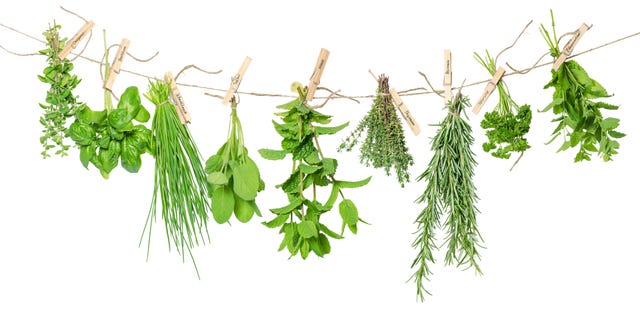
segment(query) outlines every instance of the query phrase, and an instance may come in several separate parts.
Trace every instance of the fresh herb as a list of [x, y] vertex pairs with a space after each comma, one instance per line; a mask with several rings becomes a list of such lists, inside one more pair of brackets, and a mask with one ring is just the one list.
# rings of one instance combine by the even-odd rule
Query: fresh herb
[[210, 156], [206, 163], [206, 171], [208, 180], [211, 185], [211, 201], [213, 217], [217, 223], [226, 223], [233, 213], [240, 222], [246, 223], [253, 217], [254, 213], [261, 217], [260, 212], [255, 202], [258, 192], [264, 190], [265, 186], [261, 178], [258, 167], [250, 157], [244, 143], [244, 137], [241, 124], [236, 112], [237, 102], [232, 98], [231, 116], [229, 128], [228, 139], [215, 155]]
[[[439, 247], [435, 238], [436, 229], [444, 228], [446, 233], [444, 244], [447, 248], [444, 264], [472, 268], [481, 273], [478, 263], [480, 259], [478, 248], [482, 240], [478, 230], [476, 216], [479, 212], [476, 206], [476, 189], [472, 180], [476, 163], [471, 147], [474, 141], [470, 125], [463, 119], [464, 109], [470, 106], [468, 97], [462, 96], [458, 93], [454, 100], [447, 105], [448, 113], [444, 120], [438, 125], [438, 131], [433, 139], [431, 148], [434, 153], [425, 171], [418, 177], [418, 181], [426, 180], [427, 184], [425, 191], [415, 202], [427, 204], [415, 221], [417, 225], [416, 238], [412, 245], [419, 252], [411, 267], [416, 269], [412, 277], [417, 286], [417, 296], [424, 302], [424, 293], [430, 294], [425, 288], [424, 281], [428, 281], [431, 274], [429, 263], [435, 263], [433, 252]], [[440, 221], [443, 214], [447, 215], [443, 226]]]
[[148, 239], [147, 250], [149, 250], [151, 233], [158, 208], [158, 198], [170, 250], [173, 243], [178, 253], [184, 257], [185, 250], [187, 251], [199, 275], [191, 249], [205, 242], [205, 234], [210, 242], [207, 226], [207, 217], [210, 207], [207, 201], [210, 190], [205, 171], [202, 164], [200, 154], [187, 127], [181, 123], [174, 106], [169, 100], [171, 84], [158, 80], [150, 83], [148, 91], [145, 95], [156, 107], [152, 123], [153, 145], [155, 145], [155, 162], [154, 191], [150, 209], [143, 232], [143, 238], [148, 226]]
[[[504, 159], [509, 159], [512, 152], [519, 152], [520, 155], [514, 166], [530, 146], [524, 135], [529, 132], [532, 115], [531, 110], [529, 105], [525, 105], [519, 106], [512, 98], [503, 79], [496, 84], [499, 95], [499, 101], [493, 111], [485, 113], [484, 118], [481, 122], [481, 127], [486, 130], [487, 142], [483, 143], [482, 147], [485, 152], [490, 152], [493, 157]], [[475, 58], [492, 76], [496, 71], [496, 64], [495, 59], [491, 57], [487, 50], [485, 59], [476, 53], [473, 54]]]
[[39, 103], [40, 107], [44, 110], [44, 115], [40, 117], [40, 122], [44, 128], [40, 141], [44, 149], [41, 154], [45, 158], [50, 157], [49, 152], [55, 150], [56, 155], [67, 156], [70, 145], [65, 141], [68, 136], [67, 119], [72, 118], [79, 107], [85, 107], [84, 103], [79, 102], [77, 97], [72, 92], [81, 81], [76, 75], [70, 74], [74, 66], [68, 59], [60, 59], [58, 56], [66, 44], [67, 39], [58, 37], [61, 26], [54, 23], [54, 25], [49, 27], [43, 34], [46, 40], [47, 48], [38, 52], [47, 57], [48, 66], [44, 70], [42, 75], [37, 75], [40, 81], [50, 86], [46, 96], [45, 103]]
[[[605, 88], [595, 80], [589, 77], [586, 71], [573, 59], [562, 63], [557, 71], [552, 69], [552, 79], [544, 88], [554, 87], [553, 101], [541, 112], [552, 110], [558, 117], [551, 121], [559, 123], [552, 135], [552, 139], [546, 144], [549, 144], [559, 136], [564, 137], [564, 142], [558, 150], [558, 152], [575, 147], [580, 147], [574, 159], [575, 162], [586, 160], [591, 160], [591, 153], [595, 152], [606, 161], [612, 160], [612, 156], [618, 153], [619, 143], [616, 139], [622, 138], [626, 135], [615, 130], [619, 125], [619, 119], [611, 117], [604, 118], [601, 110], [617, 110], [618, 106], [599, 101], [593, 101], [593, 99], [610, 97]], [[552, 57], [557, 58], [560, 54], [559, 43], [556, 33], [553, 12], [551, 12], [553, 39], [545, 27], [541, 24], [541, 33], [549, 46]]]
[[[292, 155], [292, 174], [279, 186], [287, 195], [289, 203], [282, 207], [269, 210], [277, 216], [263, 225], [272, 228], [280, 228], [280, 233], [284, 235], [279, 251], [286, 248], [292, 256], [299, 254], [305, 260], [311, 251], [321, 258], [332, 251], [328, 237], [341, 240], [346, 226], [352, 233], [357, 234], [357, 223], [362, 220], [356, 207], [352, 200], [345, 198], [342, 189], [360, 187], [367, 184], [371, 178], [353, 182], [336, 180], [334, 176], [338, 166], [338, 160], [324, 157], [319, 146], [318, 136], [337, 133], [348, 125], [347, 123], [335, 127], [317, 126], [317, 124], [325, 125], [330, 123], [331, 117], [311, 109], [304, 104], [306, 93], [305, 89], [297, 88], [299, 98], [277, 107], [286, 111], [275, 114], [280, 117], [283, 123], [273, 122], [275, 129], [283, 139], [281, 143], [282, 150], [260, 149], [259, 153], [267, 160], [283, 160], [287, 154]], [[321, 216], [333, 208], [339, 195], [342, 199], [338, 206], [342, 222], [342, 232], [338, 234], [319, 221]], [[331, 187], [329, 198], [322, 204], [318, 199], [318, 191], [319, 187]], [[303, 191], [311, 189], [312, 196], [308, 197]]]
[[369, 112], [360, 122], [356, 128], [343, 142], [339, 147], [338, 151], [344, 150], [350, 151], [358, 144], [362, 135], [366, 130], [366, 136], [360, 147], [360, 161], [367, 166], [372, 166], [376, 168], [384, 168], [388, 177], [392, 167], [394, 167], [397, 178], [402, 187], [410, 179], [408, 168], [414, 163], [406, 145], [403, 128], [389, 93], [389, 78], [382, 74], [378, 79], [378, 85], [376, 97]]

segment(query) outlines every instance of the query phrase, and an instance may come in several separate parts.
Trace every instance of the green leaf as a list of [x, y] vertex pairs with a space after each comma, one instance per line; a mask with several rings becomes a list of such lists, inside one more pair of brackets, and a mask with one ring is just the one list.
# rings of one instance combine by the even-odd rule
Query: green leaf
[[324, 206], [325, 206], [325, 208], [330, 210], [333, 206], [338, 197], [340, 189], [339, 187], [334, 184], [332, 187], [332, 190], [328, 199]]
[[372, 177], [368, 177], [368, 178], [358, 181], [352, 181], [354, 182], [346, 181], [342, 181], [336, 180], [334, 183], [337, 187], [342, 188], [356, 188], [361, 187], [367, 184], [368, 184]]
[[[120, 97], [118, 104], [117, 109], [126, 110], [131, 120], [136, 117], [141, 107], [141, 101], [139, 93], [138, 88], [134, 86], [129, 86], [131, 87], [126, 88]], [[140, 122], [145, 122], [144, 120]]]
[[246, 222], [250, 221], [253, 216], [254, 212], [253, 208], [249, 202], [237, 196], [235, 198], [234, 212], [237, 220], [243, 223], [248, 223]]
[[239, 197], [245, 200], [253, 200], [257, 195], [260, 184], [260, 178], [259, 171], [255, 163], [248, 157], [245, 162], [233, 168], [233, 190]]
[[314, 150], [312, 151], [304, 157], [304, 160], [308, 163], [313, 165], [317, 164], [321, 162], [321, 160], [317, 151], [318, 150]]
[[122, 142], [121, 163], [123, 168], [129, 172], [133, 173], [137, 173], [141, 167], [142, 163], [140, 153], [138, 149], [131, 141], [131, 136], [127, 136]]
[[298, 208], [303, 202], [303, 200], [299, 198], [296, 198], [290, 203], [286, 206], [280, 208], [270, 209], [271, 212], [278, 215], [284, 215], [289, 213]]
[[358, 211], [355, 205], [352, 201], [348, 199], [344, 199], [339, 205], [339, 211], [342, 218], [345, 224], [350, 225], [356, 225], [359, 219], [358, 215]]
[[226, 186], [222, 186], [215, 189], [213, 192], [211, 199], [211, 207], [214, 219], [217, 223], [221, 224], [227, 222], [230, 218], [233, 212], [235, 205], [235, 198], [233, 192], [230, 187]]
[[87, 146], [93, 143], [96, 137], [96, 133], [94, 129], [93, 129], [91, 125], [75, 121], [70, 125], [69, 130], [69, 137], [80, 146]]
[[266, 222], [262, 222], [263, 225], [269, 228], [276, 228], [281, 226], [285, 224], [290, 217], [291, 216], [287, 215], [283, 214], [284, 215], [279, 215], [270, 221]]
[[207, 180], [209, 183], [217, 186], [222, 185], [226, 185], [229, 181], [229, 180], [225, 174], [219, 171], [215, 171], [217, 172], [212, 172], [207, 175]]
[[611, 130], [607, 133], [613, 138], [622, 138], [626, 136], [626, 134], [617, 131]]
[[150, 118], [150, 114], [148, 110], [141, 105], [140, 104], [140, 109], [139, 109], [137, 114], [134, 119], [139, 122], [143, 123], [148, 121]]
[[328, 158], [324, 158], [323, 160], [322, 158], [323, 173], [326, 175], [333, 175], [336, 173], [337, 169], [338, 163], [336, 159]]
[[618, 127], [619, 125], [619, 119], [610, 117], [609, 118], [603, 119], [600, 123], [600, 125], [603, 131], [607, 131], [612, 130]]
[[325, 254], [329, 254], [331, 251], [331, 246], [329, 241], [327, 237], [323, 234], [319, 234], [318, 239], [318, 241], [317, 241], [321, 251]]
[[313, 221], [305, 220], [297, 224], [297, 230], [301, 237], [306, 238], [304, 239], [309, 238], [315, 237], [319, 234], [318, 233], [315, 223]]
[[333, 134], [334, 134], [340, 131], [349, 125], [349, 122], [347, 122], [343, 124], [338, 126], [332, 127], [321, 127], [319, 126], [315, 127], [315, 131], [318, 135]]
[[80, 122], [88, 124], [100, 124], [105, 121], [107, 115], [106, 110], [94, 111], [89, 108], [85, 106], [78, 109], [76, 113], [76, 117]]
[[206, 161], [205, 168], [205, 172], [210, 173], [215, 172], [222, 171], [223, 164], [223, 160], [221, 156], [216, 154], [217, 155], [213, 155]]
[[308, 241], [303, 241], [300, 247], [300, 253], [302, 258], [305, 259], [308, 257], [310, 250], [310, 246]]
[[305, 174], [311, 174], [317, 171], [323, 167], [311, 165], [301, 164], [299, 167], [301, 172], [302, 171]]
[[357, 234], [358, 229], [356, 224], [352, 224], [354, 225], [348, 225], [349, 230], [354, 234]]
[[90, 162], [96, 154], [96, 146], [92, 145], [86, 145], [88, 146], [84, 146], [80, 147], [80, 160], [82, 164], [87, 169]]
[[331, 230], [323, 224], [319, 224], [318, 226], [320, 231], [321, 231], [327, 235], [328, 236], [335, 239], [343, 239], [343, 236]]
[[132, 122], [133, 117], [131, 117], [125, 109], [116, 109], [111, 112], [108, 116], [108, 120], [111, 127], [115, 129], [118, 132], [125, 132], [133, 130], [134, 126]]
[[295, 99], [282, 105], [277, 106], [276, 108], [281, 109], [290, 110], [294, 108], [298, 105], [300, 104], [300, 103], [299, 99]]
[[259, 154], [265, 159], [270, 160], [280, 160], [284, 159], [287, 154], [287, 152], [283, 150], [259, 149], [261, 150], [258, 150]]

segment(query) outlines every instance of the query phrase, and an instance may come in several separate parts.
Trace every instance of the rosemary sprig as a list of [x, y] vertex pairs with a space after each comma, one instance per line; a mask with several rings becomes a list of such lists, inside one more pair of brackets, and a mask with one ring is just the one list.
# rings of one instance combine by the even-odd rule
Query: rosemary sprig
[[168, 240], [169, 250], [173, 244], [184, 261], [184, 252], [188, 252], [199, 278], [199, 273], [192, 254], [191, 249], [199, 245], [200, 241], [205, 242], [204, 234], [210, 242], [207, 226], [207, 220], [210, 207], [207, 201], [208, 197], [209, 187], [206, 174], [202, 164], [200, 154], [187, 127], [181, 123], [174, 106], [169, 100], [171, 84], [158, 80], [150, 83], [148, 91], [145, 95], [157, 108], [152, 123], [153, 142], [155, 153], [155, 160], [154, 191], [150, 209], [143, 231], [142, 238], [148, 227], [148, 240], [147, 249], [149, 250], [152, 227], [155, 220], [159, 197], [162, 215]]
[[[436, 230], [442, 227], [446, 233], [444, 241], [447, 246], [445, 264], [472, 268], [481, 273], [478, 262], [480, 258], [478, 250], [482, 241], [477, 225], [476, 216], [479, 212], [476, 206], [476, 189], [472, 180], [476, 163], [471, 147], [474, 141], [470, 125], [463, 119], [464, 109], [470, 106], [468, 97], [458, 94], [447, 106], [448, 113], [444, 120], [438, 125], [439, 129], [432, 141], [433, 156], [426, 169], [417, 179], [419, 181], [426, 180], [427, 184], [425, 191], [415, 202], [427, 204], [414, 221], [417, 226], [416, 238], [411, 246], [419, 251], [411, 266], [416, 269], [412, 277], [417, 286], [417, 296], [424, 302], [424, 293], [430, 294], [425, 288], [424, 282], [432, 274], [428, 263], [435, 263], [433, 252], [438, 248], [435, 237]], [[443, 214], [447, 215], [443, 226], [440, 221]]]
[[378, 79], [377, 95], [373, 102], [371, 109], [354, 130], [339, 146], [338, 151], [351, 151], [359, 141], [362, 135], [366, 130], [366, 136], [360, 147], [360, 163], [377, 168], [384, 168], [387, 176], [391, 174], [391, 168], [394, 167], [398, 182], [403, 186], [410, 178], [408, 171], [409, 166], [414, 164], [413, 157], [409, 154], [402, 125], [391, 100], [389, 93], [389, 78], [383, 74]]

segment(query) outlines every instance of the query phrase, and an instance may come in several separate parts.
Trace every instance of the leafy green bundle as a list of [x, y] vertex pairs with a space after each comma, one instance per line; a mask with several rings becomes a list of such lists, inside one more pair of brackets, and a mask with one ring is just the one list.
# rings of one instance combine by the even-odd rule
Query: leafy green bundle
[[49, 27], [43, 34], [46, 40], [47, 48], [38, 52], [47, 57], [48, 66], [43, 70], [43, 74], [38, 76], [40, 81], [50, 86], [46, 96], [45, 103], [40, 105], [44, 112], [39, 121], [44, 128], [40, 141], [44, 149], [41, 154], [45, 158], [50, 157], [49, 151], [56, 148], [55, 155], [66, 156], [70, 145], [66, 144], [65, 140], [68, 136], [67, 119], [73, 117], [77, 109], [85, 106], [72, 92], [81, 81], [76, 75], [70, 74], [74, 67], [72, 63], [67, 59], [60, 59], [59, 54], [65, 46], [67, 39], [59, 37], [59, 30], [62, 27], [54, 22], [54, 25]]
[[410, 179], [408, 171], [409, 166], [413, 165], [413, 157], [409, 154], [402, 125], [391, 100], [389, 92], [389, 78], [382, 74], [378, 79], [377, 95], [373, 102], [371, 109], [354, 130], [343, 142], [339, 147], [338, 151], [344, 150], [351, 151], [359, 141], [362, 135], [366, 130], [366, 136], [360, 147], [360, 161], [367, 166], [371, 165], [375, 168], [384, 168], [388, 177], [391, 169], [394, 166], [398, 182], [403, 186]]
[[210, 207], [207, 201], [210, 190], [205, 171], [202, 164], [200, 154], [187, 127], [181, 123], [174, 105], [169, 101], [170, 91], [170, 84], [159, 80], [150, 83], [148, 91], [145, 95], [156, 107], [152, 123], [152, 134], [154, 138], [155, 152], [155, 163], [154, 190], [150, 209], [143, 231], [142, 238], [148, 227], [148, 239], [147, 250], [149, 250], [151, 233], [158, 208], [158, 195], [160, 202], [160, 208], [168, 240], [169, 250], [173, 242], [178, 253], [183, 256], [186, 250], [189, 254], [199, 275], [191, 249], [199, 245], [200, 241], [205, 242], [204, 234], [210, 242], [207, 226], [207, 220]]
[[[435, 263], [433, 252], [438, 248], [435, 237], [436, 229], [443, 227], [446, 233], [445, 242], [447, 249], [444, 264], [471, 267], [480, 272], [478, 247], [482, 241], [477, 225], [476, 216], [479, 212], [476, 206], [476, 189], [472, 180], [476, 163], [471, 147], [474, 141], [470, 126], [462, 117], [465, 108], [470, 107], [469, 98], [458, 93], [454, 100], [447, 104], [448, 114], [438, 126], [438, 131], [433, 139], [431, 148], [434, 153], [425, 171], [418, 177], [418, 181], [426, 180], [427, 184], [425, 191], [415, 202], [427, 204], [415, 221], [417, 225], [416, 238], [412, 244], [413, 248], [418, 249], [418, 254], [411, 266], [416, 269], [412, 277], [417, 286], [417, 296], [424, 302], [424, 293], [430, 294], [425, 288], [424, 283], [432, 273], [428, 263]], [[448, 214], [443, 226], [440, 221], [443, 214]]]
[[[496, 85], [499, 95], [499, 101], [493, 111], [485, 113], [484, 118], [481, 122], [481, 127], [486, 130], [487, 142], [483, 143], [482, 147], [485, 152], [491, 152], [492, 156], [502, 159], [509, 159], [512, 152], [520, 152], [520, 158], [530, 146], [527, 140], [524, 136], [529, 132], [532, 115], [531, 109], [529, 105], [525, 105], [519, 106], [512, 98], [503, 80], [500, 80]], [[495, 59], [491, 57], [487, 50], [485, 59], [476, 53], [473, 54], [475, 58], [492, 76], [496, 71], [496, 64]]]
[[[619, 125], [619, 119], [611, 117], [604, 118], [601, 110], [617, 110], [619, 107], [600, 101], [596, 102], [591, 99], [605, 98], [610, 96], [602, 85], [590, 77], [584, 69], [573, 59], [562, 63], [557, 71], [552, 69], [552, 79], [543, 88], [554, 88], [553, 101], [541, 111], [546, 112], [550, 110], [559, 116], [551, 121], [559, 123], [552, 135], [552, 139], [546, 144], [549, 144], [562, 134], [564, 142], [558, 150], [558, 152], [575, 147], [580, 147], [574, 159], [575, 162], [586, 160], [591, 160], [591, 152], [595, 152], [606, 161], [612, 160], [612, 156], [618, 153], [619, 143], [616, 139], [622, 138], [626, 135], [615, 130]], [[545, 27], [541, 24], [541, 32], [550, 49], [551, 56], [557, 58], [561, 53], [555, 27], [555, 20], [551, 11], [553, 39]]]
[[150, 130], [142, 124], [134, 124], [134, 120], [143, 123], [149, 121], [150, 115], [141, 102], [138, 87], [128, 87], [120, 97], [117, 109], [111, 110], [107, 108], [101, 111], [92, 111], [88, 106], [82, 106], [77, 109], [75, 122], [69, 127], [69, 135], [80, 149], [80, 161], [86, 169], [91, 162], [106, 180], [110, 173], [118, 164], [118, 160], [121, 160], [121, 164], [124, 169], [133, 173], [138, 172], [142, 164], [141, 155], [147, 152], [154, 154], [153, 138]]
[[[322, 114], [305, 106], [306, 94], [304, 89], [298, 88], [299, 98], [277, 107], [286, 111], [275, 114], [281, 117], [282, 123], [273, 122], [275, 129], [283, 139], [281, 143], [282, 150], [260, 149], [259, 153], [267, 160], [283, 160], [287, 154], [292, 155], [293, 166], [291, 175], [277, 187], [282, 189], [288, 197], [289, 202], [286, 206], [270, 210], [277, 217], [262, 224], [270, 228], [280, 228], [280, 233], [285, 234], [278, 251], [287, 248], [292, 257], [299, 254], [305, 260], [311, 251], [321, 258], [332, 251], [328, 237], [342, 240], [345, 227], [349, 228], [353, 234], [357, 234], [357, 223], [362, 220], [353, 201], [344, 197], [342, 189], [360, 187], [367, 184], [371, 178], [353, 182], [336, 180], [334, 176], [338, 166], [337, 160], [323, 157], [318, 141], [318, 135], [334, 134], [346, 127], [348, 123], [333, 127], [316, 126], [330, 124], [331, 116]], [[339, 205], [339, 212], [342, 219], [342, 234], [336, 233], [320, 222], [321, 216], [333, 208], [339, 196], [343, 199]], [[324, 204], [318, 200], [317, 187], [332, 187], [329, 197]], [[308, 198], [303, 192], [312, 189], [312, 197]]]
[[261, 178], [258, 167], [250, 157], [244, 143], [244, 137], [241, 124], [236, 112], [237, 102], [232, 98], [232, 109], [228, 136], [227, 140], [215, 155], [210, 156], [206, 163], [206, 171], [208, 180], [211, 185], [211, 201], [213, 217], [217, 223], [226, 223], [233, 213], [240, 222], [246, 223], [253, 217], [254, 213], [261, 217], [259, 209], [254, 201], [258, 192], [264, 190], [265, 186], [264, 182]]

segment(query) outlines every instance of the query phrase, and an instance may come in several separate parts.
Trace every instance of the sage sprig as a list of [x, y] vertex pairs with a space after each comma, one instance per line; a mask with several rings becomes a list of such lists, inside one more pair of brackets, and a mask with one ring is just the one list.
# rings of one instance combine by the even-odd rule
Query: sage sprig
[[[288, 155], [292, 155], [292, 172], [285, 181], [277, 186], [287, 195], [289, 203], [282, 207], [269, 210], [277, 217], [263, 224], [270, 228], [279, 228], [281, 234], [284, 234], [279, 250], [287, 249], [292, 256], [299, 254], [305, 260], [311, 251], [321, 258], [332, 251], [329, 238], [342, 239], [346, 226], [354, 234], [358, 232], [357, 222], [363, 222], [356, 206], [353, 201], [345, 197], [343, 189], [360, 187], [369, 183], [370, 177], [360, 181], [343, 181], [335, 179], [339, 161], [323, 156], [318, 140], [319, 135], [335, 134], [347, 126], [348, 122], [335, 127], [318, 126], [329, 124], [332, 117], [311, 109], [305, 105], [306, 97], [306, 89], [298, 88], [299, 97], [283, 105], [276, 107], [285, 111], [276, 114], [281, 118], [282, 123], [273, 121], [274, 129], [282, 136], [281, 150], [264, 149], [258, 150], [262, 157], [269, 160], [282, 160]], [[338, 207], [342, 221], [342, 230], [340, 234], [332, 230], [321, 222], [321, 217], [334, 207], [339, 196], [341, 200]], [[317, 189], [322, 187], [331, 187], [330, 195], [324, 203], [319, 200]]]
[[387, 176], [391, 175], [391, 169], [394, 168], [397, 179], [402, 187], [410, 180], [408, 169], [414, 163], [405, 141], [404, 131], [389, 93], [389, 78], [383, 74], [378, 79], [378, 87], [376, 91], [376, 97], [373, 102], [370, 110], [350, 135], [339, 146], [338, 151], [344, 150], [351, 151], [360, 141], [362, 134], [366, 135], [360, 146], [360, 162], [365, 165], [384, 169]]
[[213, 217], [217, 223], [226, 223], [233, 213], [242, 224], [250, 221], [254, 214], [261, 215], [255, 201], [257, 194], [265, 188], [264, 182], [261, 178], [259, 170], [256, 164], [249, 156], [244, 141], [244, 136], [239, 118], [237, 114], [237, 102], [232, 98], [231, 114], [227, 140], [217, 153], [208, 158], [205, 169], [208, 181], [211, 185], [211, 201]]
[[152, 123], [153, 146], [156, 152], [155, 159], [154, 190], [150, 208], [142, 236], [148, 231], [147, 251], [149, 249], [153, 224], [156, 219], [156, 214], [159, 209], [166, 231], [169, 249], [173, 246], [183, 258], [188, 253], [199, 276], [198, 270], [191, 249], [210, 240], [207, 226], [209, 209], [208, 196], [210, 190], [200, 154], [186, 125], [181, 123], [174, 105], [169, 101], [170, 91], [170, 84], [160, 80], [151, 81], [146, 96], [156, 107]]
[[40, 139], [43, 149], [41, 155], [45, 158], [50, 157], [50, 151], [55, 151], [55, 155], [66, 156], [71, 145], [67, 144], [68, 131], [67, 120], [75, 115], [77, 108], [85, 106], [72, 92], [82, 80], [71, 73], [74, 67], [72, 63], [67, 59], [60, 59], [58, 55], [62, 50], [66, 44], [67, 38], [60, 38], [59, 33], [61, 26], [55, 23], [43, 33], [45, 37], [47, 48], [38, 52], [46, 56], [48, 65], [43, 71], [43, 75], [38, 75], [38, 79], [42, 82], [50, 86], [47, 92], [45, 102], [39, 104], [44, 113], [40, 118], [39, 122], [44, 127]]
[[[472, 268], [481, 273], [479, 265], [480, 256], [478, 250], [482, 241], [478, 229], [476, 217], [479, 212], [476, 206], [477, 197], [473, 179], [476, 163], [471, 147], [474, 141], [471, 127], [465, 119], [466, 115], [464, 109], [470, 107], [469, 98], [459, 94], [447, 104], [447, 115], [438, 126], [438, 130], [432, 141], [431, 149], [434, 153], [425, 171], [418, 177], [418, 181], [426, 181], [427, 185], [424, 192], [415, 202], [427, 204], [414, 221], [417, 226], [416, 237], [412, 246], [419, 251], [411, 266], [416, 269], [411, 278], [417, 284], [417, 295], [423, 302], [425, 293], [429, 294], [424, 284], [432, 273], [429, 264], [435, 263], [434, 252], [439, 246], [436, 241], [435, 232], [442, 227], [446, 235], [442, 246], [446, 245], [445, 264]], [[446, 214], [446, 219], [442, 225], [441, 220]]]

